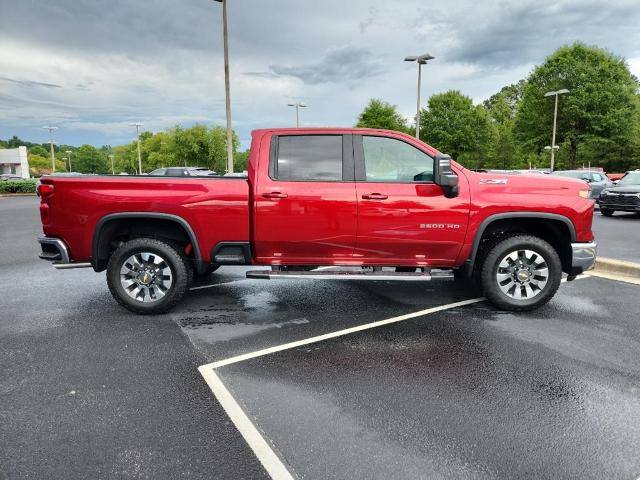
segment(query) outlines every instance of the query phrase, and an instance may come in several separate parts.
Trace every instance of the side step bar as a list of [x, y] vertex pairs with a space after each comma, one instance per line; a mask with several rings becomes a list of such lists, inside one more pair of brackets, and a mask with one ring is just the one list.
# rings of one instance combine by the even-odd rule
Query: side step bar
[[260, 270], [246, 272], [246, 277], [250, 279], [302, 279], [325, 280], [360, 280], [383, 281], [429, 281], [439, 279], [454, 279], [453, 272], [448, 270], [433, 270], [426, 272], [402, 272], [343, 270], [329, 270], [299, 271]]

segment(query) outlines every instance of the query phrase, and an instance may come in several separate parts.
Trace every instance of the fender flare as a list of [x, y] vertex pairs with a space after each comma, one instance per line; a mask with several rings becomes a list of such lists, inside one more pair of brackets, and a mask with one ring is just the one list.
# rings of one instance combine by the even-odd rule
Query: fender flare
[[103, 228], [109, 221], [132, 218], [143, 218], [168, 220], [177, 223], [185, 229], [191, 243], [193, 249], [195, 265], [199, 272], [204, 264], [202, 257], [200, 248], [194, 231], [188, 222], [183, 218], [177, 215], [154, 212], [123, 212], [119, 213], [108, 214], [102, 217], [96, 224], [94, 231], [92, 242], [92, 252], [91, 263], [95, 271], [97, 267], [97, 258], [100, 236]]
[[569, 218], [563, 215], [550, 213], [525, 211], [523, 212], [510, 212], [494, 214], [487, 217], [482, 221], [475, 234], [471, 254], [469, 258], [465, 261], [465, 269], [468, 276], [472, 275], [473, 266], [475, 263], [480, 244], [481, 239], [488, 226], [494, 222], [505, 219], [517, 218], [535, 218], [559, 221], [566, 225], [569, 231], [571, 243], [576, 241], [576, 235], [575, 226]]

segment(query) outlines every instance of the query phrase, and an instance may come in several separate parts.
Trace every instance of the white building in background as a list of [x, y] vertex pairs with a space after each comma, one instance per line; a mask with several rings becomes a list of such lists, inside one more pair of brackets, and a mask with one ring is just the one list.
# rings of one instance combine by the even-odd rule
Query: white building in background
[[23, 178], [30, 178], [27, 152], [27, 148], [24, 146], [19, 146], [21, 147], [10, 149], [0, 149], [0, 174], [13, 174], [21, 176]]

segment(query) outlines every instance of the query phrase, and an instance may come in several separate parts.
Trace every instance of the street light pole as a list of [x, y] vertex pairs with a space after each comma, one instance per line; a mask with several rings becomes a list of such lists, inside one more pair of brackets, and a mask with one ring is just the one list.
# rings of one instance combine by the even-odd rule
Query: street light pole
[[141, 151], [139, 133], [139, 127], [143, 125], [142, 123], [136, 123], [138, 122], [134, 123], [130, 123], [129, 126], [135, 126], [136, 130], [137, 148], [137, 152], [139, 168], [138, 173], [140, 175], [142, 175]]
[[49, 126], [44, 126], [43, 129], [45, 129], [49, 131], [50, 142], [50, 147], [52, 166], [52, 173], [55, 172], [55, 163], [54, 144], [52, 135], [52, 132], [58, 128], [59, 127]]
[[297, 102], [295, 103], [289, 103], [288, 106], [293, 107], [295, 107], [296, 111], [296, 128], [299, 128], [299, 108], [306, 108], [307, 106], [305, 103], [301, 102]]
[[569, 93], [569, 90], [565, 89], [562, 89], [557, 91], [552, 91], [545, 93], [544, 97], [555, 96], [555, 98], [553, 124], [552, 139], [551, 150], [550, 171], [553, 172], [555, 165], [555, 152], [556, 148], [555, 144], [556, 136], [557, 114], [558, 106], [558, 95]]
[[65, 153], [67, 153], [69, 165], [69, 172], [71, 172], [72, 168], [71, 163], [71, 159], [72, 151], [70, 150], [66, 150]]
[[233, 173], [233, 140], [231, 116], [230, 95], [229, 61], [228, 56], [228, 39], [227, 16], [227, 0], [213, 0], [222, 3], [223, 17], [223, 38], [224, 60], [225, 86], [225, 98], [226, 118], [227, 140], [227, 173]]
[[112, 175], [114, 175], [115, 174], [114, 169], [114, 155], [112, 154], [110, 155], [109, 156], [111, 165]]
[[411, 56], [405, 57], [404, 61], [409, 61], [411, 62], [416, 61], [418, 65], [417, 95], [417, 101], [416, 124], [416, 132], [415, 137], [419, 139], [420, 127], [420, 108], [421, 102], [420, 98], [421, 94], [421, 69], [422, 65], [435, 58], [429, 54], [425, 54], [420, 56]]

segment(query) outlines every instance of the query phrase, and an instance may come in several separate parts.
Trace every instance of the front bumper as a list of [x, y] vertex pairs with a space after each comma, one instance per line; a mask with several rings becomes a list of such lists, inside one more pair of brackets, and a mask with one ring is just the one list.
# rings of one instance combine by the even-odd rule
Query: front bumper
[[571, 243], [572, 253], [572, 268], [571, 275], [578, 275], [594, 267], [597, 254], [597, 241], [581, 243]]

